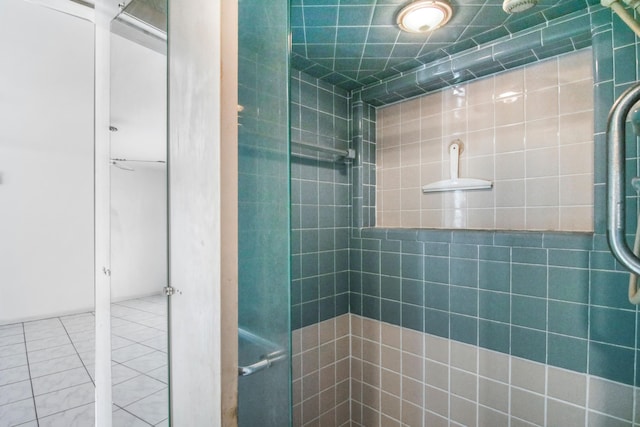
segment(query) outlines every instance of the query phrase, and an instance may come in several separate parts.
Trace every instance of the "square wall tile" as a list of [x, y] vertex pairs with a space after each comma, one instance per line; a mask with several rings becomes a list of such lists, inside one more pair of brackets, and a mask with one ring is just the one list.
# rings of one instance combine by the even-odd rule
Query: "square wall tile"
[[586, 409], [571, 405], [551, 399], [547, 399], [547, 417], [546, 421], [547, 425], [584, 425], [586, 414]]
[[[380, 119], [377, 124], [378, 190], [380, 195], [377, 199], [378, 227], [409, 227], [589, 231], [593, 228], [593, 83], [590, 48], [578, 52], [536, 63], [439, 91], [380, 109]], [[486, 191], [458, 193], [453, 197], [448, 193], [421, 195], [419, 187], [449, 177], [449, 143], [459, 138], [465, 146], [459, 157], [459, 175], [494, 181], [493, 189]], [[406, 177], [399, 178], [395, 170], [402, 170]], [[420, 168], [420, 175], [411, 171], [417, 164]], [[567, 78], [560, 70], [565, 70], [571, 78]]]
[[556, 118], [558, 115], [559, 110], [558, 105], [559, 92], [557, 86], [553, 86], [547, 88], [535, 90], [527, 91], [525, 102], [525, 116], [527, 122], [542, 119]]

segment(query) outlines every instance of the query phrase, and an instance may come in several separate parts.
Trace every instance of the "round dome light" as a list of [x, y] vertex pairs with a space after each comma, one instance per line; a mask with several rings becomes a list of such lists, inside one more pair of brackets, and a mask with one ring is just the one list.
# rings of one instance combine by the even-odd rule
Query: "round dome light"
[[413, 33], [424, 33], [432, 31], [446, 24], [452, 16], [452, 7], [447, 3], [440, 0], [419, 0], [405, 6], [398, 14], [397, 18], [397, 22], [402, 30]]

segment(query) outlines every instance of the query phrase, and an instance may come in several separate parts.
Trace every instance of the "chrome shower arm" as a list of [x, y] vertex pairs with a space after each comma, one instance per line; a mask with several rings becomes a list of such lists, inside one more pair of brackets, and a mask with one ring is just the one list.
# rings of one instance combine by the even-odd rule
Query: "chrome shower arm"
[[608, 147], [607, 172], [607, 234], [610, 247], [613, 254], [625, 267], [635, 274], [640, 274], [640, 260], [626, 244], [625, 229], [625, 124], [627, 115], [632, 108], [640, 99], [640, 84], [637, 84], [624, 92], [615, 102], [609, 114], [607, 129], [607, 143]]
[[[640, 38], [640, 24], [635, 19], [624, 7], [618, 0], [601, 0], [601, 4], [603, 7], [607, 7], [611, 8], [636, 35]], [[634, 8], [638, 7], [636, 1], [631, 1], [625, 0], [625, 2]]]

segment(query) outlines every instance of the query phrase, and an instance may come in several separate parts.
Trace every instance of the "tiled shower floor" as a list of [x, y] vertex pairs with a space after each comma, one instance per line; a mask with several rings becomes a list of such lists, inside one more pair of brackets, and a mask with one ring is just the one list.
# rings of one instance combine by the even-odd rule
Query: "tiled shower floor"
[[[95, 318], [92, 312], [0, 326], [0, 427], [18, 426], [39, 427], [90, 427], [94, 425], [94, 370]], [[112, 304], [112, 342], [113, 422], [114, 427], [161, 426], [168, 425], [166, 296], [152, 296]]]

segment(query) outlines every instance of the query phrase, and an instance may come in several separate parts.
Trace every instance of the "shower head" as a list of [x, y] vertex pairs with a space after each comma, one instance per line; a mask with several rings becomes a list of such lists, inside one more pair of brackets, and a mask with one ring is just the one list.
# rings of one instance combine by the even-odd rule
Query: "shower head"
[[537, 4], [539, 0], [504, 0], [503, 5], [503, 10], [507, 13], [517, 13], [522, 12], [529, 9]]

